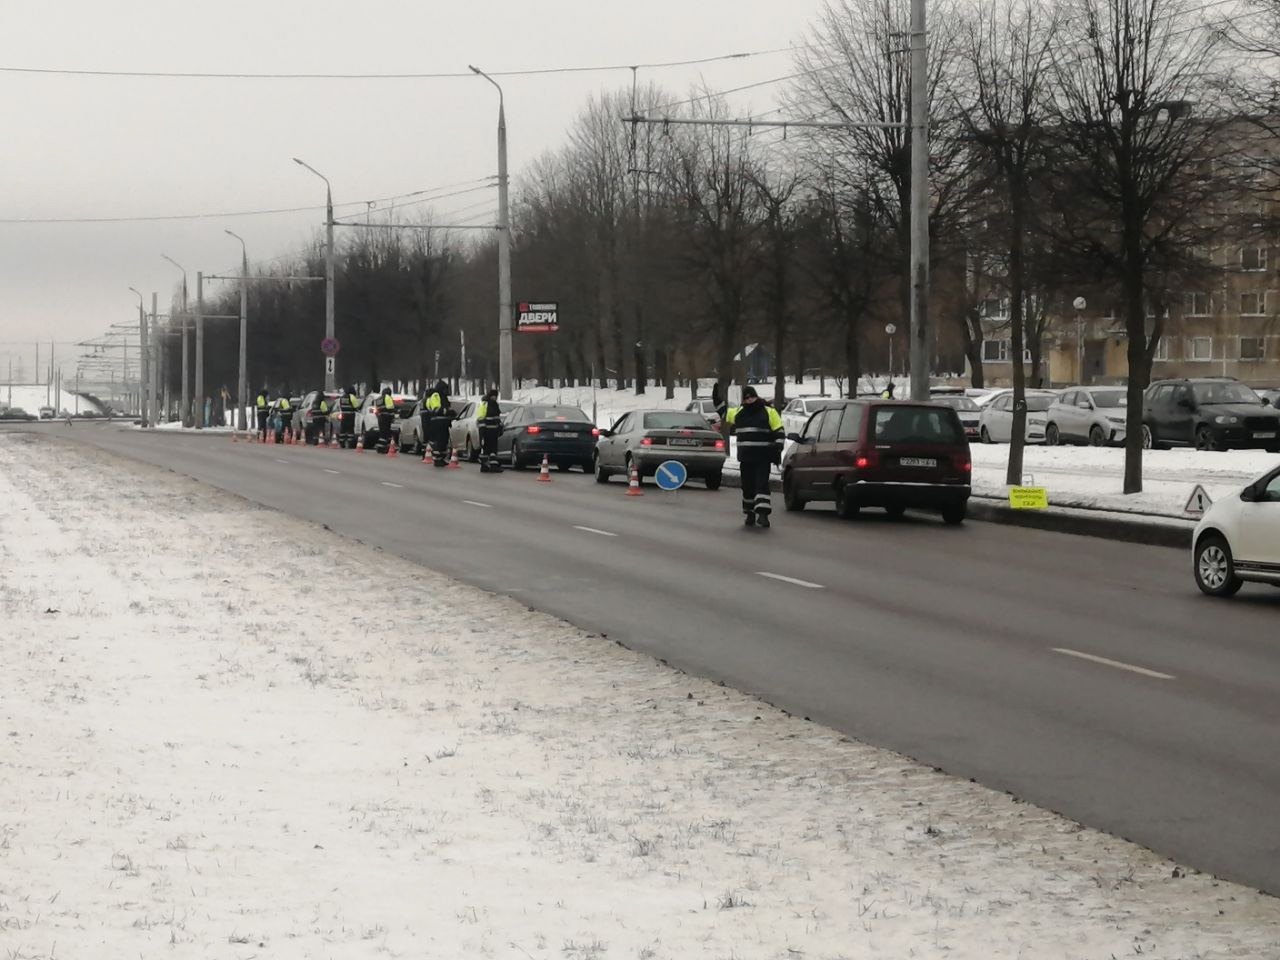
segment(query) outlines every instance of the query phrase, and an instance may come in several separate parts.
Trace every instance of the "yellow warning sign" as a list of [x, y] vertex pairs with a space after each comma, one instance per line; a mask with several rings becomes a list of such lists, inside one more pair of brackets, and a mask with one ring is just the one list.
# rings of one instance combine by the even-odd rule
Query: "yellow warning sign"
[[1022, 486], [1009, 488], [1009, 498], [1011, 509], [1048, 509], [1048, 502], [1047, 487], [1031, 487]]

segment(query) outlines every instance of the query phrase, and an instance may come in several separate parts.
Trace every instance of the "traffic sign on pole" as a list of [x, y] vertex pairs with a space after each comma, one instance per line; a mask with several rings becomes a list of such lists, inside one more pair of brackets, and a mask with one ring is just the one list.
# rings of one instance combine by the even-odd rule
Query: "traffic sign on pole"
[[1202, 516], [1212, 504], [1212, 500], [1203, 486], [1197, 483], [1184, 508], [1185, 513], [1192, 516]]
[[326, 356], [325, 361], [325, 369], [326, 375], [331, 375], [335, 373], [335, 358], [332, 356]]
[[687, 481], [687, 469], [684, 464], [678, 461], [670, 460], [664, 462], [658, 466], [655, 475], [655, 481], [661, 490], [674, 491], [680, 489]]
[[326, 337], [321, 341], [320, 348], [323, 355], [327, 357], [334, 357], [339, 353], [340, 347], [340, 343], [336, 338], [330, 337]]

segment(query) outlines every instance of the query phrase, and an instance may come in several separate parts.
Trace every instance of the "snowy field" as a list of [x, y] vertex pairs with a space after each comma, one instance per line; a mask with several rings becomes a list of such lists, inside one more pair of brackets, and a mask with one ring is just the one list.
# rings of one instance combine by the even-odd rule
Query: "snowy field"
[[[0, 600], [5, 668], [0, 674], [0, 955], [9, 960], [109, 957], [763, 958], [1274, 958], [1280, 938], [1280, 902], [1167, 862], [1137, 847], [789, 716], [747, 696], [681, 674], [566, 624], [171, 474], [74, 446], [49, 456], [51, 439], [0, 435]], [[285, 591], [277, 579], [299, 565], [314, 575]], [[377, 595], [386, 603], [353, 611], [342, 600]]]
[[6, 385], [0, 385], [0, 401], [6, 406], [21, 408], [33, 416], [37, 415], [41, 407], [52, 406], [60, 412], [64, 410], [73, 413], [102, 413], [98, 406], [84, 397], [78, 397], [64, 386], [61, 392], [61, 406], [56, 403], [56, 392], [53, 387], [42, 385]]

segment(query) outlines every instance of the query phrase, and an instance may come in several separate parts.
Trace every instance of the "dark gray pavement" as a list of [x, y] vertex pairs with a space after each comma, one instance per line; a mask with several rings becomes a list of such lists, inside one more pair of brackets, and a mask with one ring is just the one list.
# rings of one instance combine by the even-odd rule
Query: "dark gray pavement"
[[864, 741], [890, 748], [1140, 843], [1192, 866], [1280, 894], [1280, 589], [1249, 587], [1231, 603], [1203, 599], [1192, 585], [1188, 552], [986, 523], [950, 528], [924, 516], [895, 524], [874, 513], [850, 524], [821, 509], [778, 515], [769, 533], [740, 528], [737, 490], [661, 493], [648, 485], [643, 498], [628, 498], [620, 480], [603, 487], [581, 474], [554, 473], [551, 485], [536, 482], [536, 471], [484, 476], [474, 467], [442, 472], [407, 457], [229, 442], [229, 438], [147, 434], [110, 424], [35, 430], [161, 466], [332, 529], [485, 589], [503, 593], [697, 674], [716, 679]]

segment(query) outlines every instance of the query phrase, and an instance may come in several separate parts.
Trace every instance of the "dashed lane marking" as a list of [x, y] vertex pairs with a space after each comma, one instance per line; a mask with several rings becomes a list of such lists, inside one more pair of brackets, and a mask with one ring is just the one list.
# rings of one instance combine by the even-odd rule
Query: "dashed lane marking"
[[335, 470], [328, 468], [323, 468], [324, 472], [335, 475], [340, 475], [340, 471]]
[[768, 572], [758, 571], [756, 575], [783, 582], [809, 589], [824, 589], [824, 585], [808, 581]]
[[382, 485], [393, 488], [403, 489], [403, 485], [398, 484], [386, 481], [381, 481]]
[[489, 504], [476, 501], [464, 499], [460, 502], [476, 507], [489, 509], [493, 507]]
[[607, 531], [587, 526], [574, 525], [573, 529], [601, 536], [610, 537], [616, 537], [618, 534]]
[[1148, 677], [1163, 680], [1175, 680], [1175, 676], [1100, 656], [1082, 652], [1067, 648], [1051, 648], [1054, 652]]
[[278, 458], [274, 458], [276, 462], [281, 463], [287, 463], [291, 462], [286, 459]]

